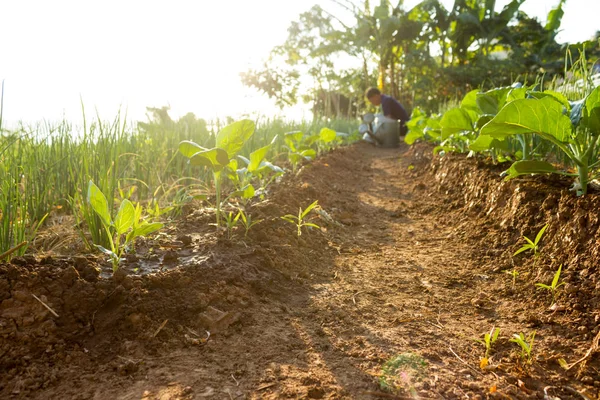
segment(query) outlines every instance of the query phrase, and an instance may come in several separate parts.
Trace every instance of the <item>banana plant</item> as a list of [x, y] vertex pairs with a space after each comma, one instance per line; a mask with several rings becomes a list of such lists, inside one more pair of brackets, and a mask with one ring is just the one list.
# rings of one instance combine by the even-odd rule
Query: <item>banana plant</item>
[[198, 166], [204, 166], [212, 171], [215, 189], [216, 217], [216, 224], [218, 229], [221, 225], [221, 190], [222, 172], [232, 161], [238, 154], [248, 139], [254, 134], [255, 128], [255, 122], [245, 119], [233, 123], [221, 129], [217, 135], [215, 147], [210, 149], [201, 146], [191, 141], [182, 141], [179, 145], [179, 151], [189, 159], [190, 164]]
[[496, 116], [481, 129], [481, 135], [501, 140], [517, 135], [535, 135], [551, 143], [561, 150], [576, 170], [576, 174], [561, 169], [546, 161], [538, 160], [524, 160], [515, 162], [506, 172], [507, 180], [522, 175], [544, 173], [554, 173], [578, 177], [573, 188], [579, 196], [586, 194], [589, 181], [599, 176], [598, 166], [600, 165], [598, 139], [600, 135], [600, 87], [596, 87], [584, 100], [581, 107], [571, 107], [570, 103], [555, 95], [539, 95], [538, 97], [515, 100], [505, 105]]

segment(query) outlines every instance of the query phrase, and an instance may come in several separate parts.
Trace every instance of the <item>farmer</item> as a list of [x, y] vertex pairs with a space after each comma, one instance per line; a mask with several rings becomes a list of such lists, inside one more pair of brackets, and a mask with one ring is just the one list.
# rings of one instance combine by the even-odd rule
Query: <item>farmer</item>
[[384, 116], [399, 121], [400, 128], [400, 136], [405, 136], [408, 130], [405, 124], [410, 118], [404, 107], [395, 99], [393, 97], [382, 94], [379, 89], [372, 87], [367, 90], [365, 94], [370, 103], [376, 106], [381, 105]]

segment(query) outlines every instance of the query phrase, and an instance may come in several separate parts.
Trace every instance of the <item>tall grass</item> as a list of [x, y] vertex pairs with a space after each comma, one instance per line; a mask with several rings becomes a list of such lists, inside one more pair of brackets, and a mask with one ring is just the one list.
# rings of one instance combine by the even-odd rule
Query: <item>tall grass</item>
[[[189, 114], [176, 121], [172, 120], [164, 109], [150, 109], [149, 121], [132, 124], [119, 112], [110, 122], [97, 115], [92, 119], [84, 118], [83, 127], [78, 128], [66, 120], [55, 123], [44, 122], [31, 126], [22, 125], [13, 132], [0, 131], [0, 254], [27, 239], [47, 214], [59, 208], [73, 212], [79, 225], [88, 225], [92, 243], [102, 244], [107, 242], [106, 233], [101, 227], [100, 221], [86, 202], [88, 181], [92, 180], [106, 195], [112, 210], [123, 196], [142, 203], [153, 201], [168, 205], [192, 186], [206, 188], [211, 185], [209, 172], [189, 166], [186, 158], [177, 152], [181, 140], [191, 140], [205, 147], [213, 147], [218, 129], [226, 124], [222, 120], [208, 123]], [[246, 157], [253, 151], [271, 142], [275, 136], [279, 137], [270, 157], [283, 153], [283, 133], [300, 130], [308, 134], [317, 132], [324, 126], [340, 131], [351, 133], [355, 131], [359, 121], [334, 120], [295, 123], [274, 119], [258, 119], [256, 133], [241, 151]], [[87, 241], [86, 235], [81, 236]]]

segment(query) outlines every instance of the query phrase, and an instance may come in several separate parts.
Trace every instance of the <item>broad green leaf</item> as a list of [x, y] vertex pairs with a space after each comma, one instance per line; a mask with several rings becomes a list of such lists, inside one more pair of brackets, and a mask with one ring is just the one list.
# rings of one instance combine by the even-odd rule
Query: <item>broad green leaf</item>
[[420, 139], [425, 136], [424, 135], [423, 131], [419, 131], [409, 130], [404, 140], [408, 145], [413, 145], [416, 140]]
[[114, 225], [118, 235], [124, 234], [128, 230], [134, 225], [135, 217], [135, 209], [130, 200], [124, 199], [121, 203], [120, 207], [115, 218]]
[[336, 131], [333, 130], [325, 127], [323, 128], [322, 128], [319, 134], [319, 137], [321, 141], [325, 143], [329, 143], [335, 140], [336, 140], [337, 136]]
[[484, 114], [495, 115], [499, 112], [502, 107], [506, 104], [507, 95], [513, 89], [509, 87], [504, 87], [477, 94], [476, 100], [479, 107]]
[[164, 226], [162, 223], [154, 222], [156, 223], [149, 223], [145, 222], [133, 231], [131, 232], [132, 234], [130, 238], [130, 239], [134, 239], [136, 237], [143, 237], [148, 235], [160, 229]]
[[473, 122], [474, 122], [470, 114], [466, 110], [458, 108], [454, 108], [446, 112], [442, 118], [441, 122], [442, 134], [442, 139], [444, 140], [453, 135], [461, 132], [474, 130]]
[[521, 87], [517, 88], [512, 88], [507, 95], [506, 99], [506, 103], [509, 103], [515, 100], [524, 99], [526, 98], [527, 93], [529, 89], [528, 87]]
[[117, 257], [117, 255], [112, 251], [103, 247], [103, 246], [95, 244], [94, 246], [98, 248], [101, 252], [110, 256], [111, 258], [116, 259]]
[[313, 209], [318, 205], [318, 200], [316, 200], [307, 207], [301, 214], [301, 218], [303, 218]]
[[206, 151], [207, 149], [191, 141], [182, 141], [179, 145], [179, 150], [185, 157], [190, 158], [195, 154], [202, 151]]
[[486, 115], [482, 115], [477, 121], [475, 126], [477, 130], [479, 130], [486, 124], [493, 119], [493, 115], [485, 114]]
[[108, 207], [108, 203], [106, 198], [100, 189], [90, 180], [88, 184], [88, 188], [87, 199], [88, 203], [92, 206], [92, 208], [101, 219], [105, 226], [109, 226], [112, 224], [111, 219], [110, 212]]
[[233, 123], [225, 127], [217, 134], [216, 143], [216, 147], [224, 150], [230, 158], [235, 157], [241, 149], [246, 141], [252, 136], [255, 130], [255, 123], [251, 120], [245, 119]]
[[257, 170], [264, 159], [268, 153], [277, 137], [276, 136], [271, 143], [267, 145], [256, 150], [250, 154], [250, 159], [248, 165], [248, 171], [253, 172]]
[[241, 197], [245, 199], [250, 199], [254, 197], [255, 193], [255, 189], [253, 185], [249, 184], [240, 189], [233, 192], [228, 196], [235, 198], [236, 197]]
[[214, 148], [209, 150], [201, 151], [196, 153], [190, 157], [190, 162], [192, 165], [209, 167], [215, 171], [219, 171], [229, 164], [229, 160], [228, 153], [224, 150], [220, 148]]
[[585, 101], [585, 109], [583, 113], [583, 117], [582, 124], [596, 135], [600, 134], [600, 86], [594, 89], [588, 96]]
[[284, 173], [284, 170], [280, 167], [275, 165], [270, 162], [266, 161], [262, 161], [260, 165], [256, 172], [261, 174], [267, 171], [271, 171], [277, 173]]
[[566, 110], [570, 112], [571, 108], [570, 104], [566, 97], [560, 93], [547, 90], [548, 91], [541, 92], [537, 91], [533, 91], [529, 92], [529, 96], [532, 98], [541, 99], [547, 97], [551, 97], [562, 104], [566, 109]]
[[469, 150], [477, 152], [482, 152], [490, 150], [502, 150], [506, 151], [508, 147], [506, 143], [490, 136], [484, 135], [479, 135], [476, 140], [472, 142], [469, 146]]
[[308, 160], [311, 160], [315, 158], [316, 156], [316, 151], [312, 149], [307, 149], [300, 152], [301, 156]]
[[461, 103], [460, 108], [472, 110], [480, 114], [482, 113], [482, 112], [477, 102], [477, 95], [480, 91], [479, 89], [475, 89], [466, 94]]
[[555, 173], [558, 171], [553, 165], [549, 163], [544, 161], [530, 160], [523, 160], [513, 163], [512, 165], [505, 173], [507, 177], [506, 179], [511, 179], [523, 175], [533, 174], [550, 173]]
[[569, 141], [572, 129], [570, 118], [563, 114], [564, 106], [551, 96], [540, 99], [528, 99], [516, 100], [508, 104], [487, 124], [482, 129], [480, 133], [502, 139], [512, 135], [521, 134], [530, 134], [535, 133], [547, 139], [554, 140], [565, 143]]

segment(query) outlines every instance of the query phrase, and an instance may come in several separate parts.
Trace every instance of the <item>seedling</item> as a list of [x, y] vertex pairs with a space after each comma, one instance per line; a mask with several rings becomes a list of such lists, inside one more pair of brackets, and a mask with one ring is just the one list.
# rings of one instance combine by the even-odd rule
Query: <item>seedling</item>
[[230, 240], [232, 236], [233, 230], [236, 227], [240, 217], [239, 213], [234, 216], [233, 212], [229, 211], [228, 213], [224, 213], [225, 226], [226, 226], [228, 240]]
[[547, 224], [543, 227], [542, 227], [536, 236], [535, 241], [533, 241], [528, 238], [524, 236], [523, 237], [526, 241], [527, 243], [514, 253], [513, 256], [515, 256], [523, 252], [528, 250], [533, 251], [535, 257], [539, 255], [538, 249], [539, 251], [539, 243], [544, 233], [548, 226], [548, 224]]
[[513, 334], [513, 338], [509, 341], [516, 343], [521, 349], [521, 358], [528, 361], [527, 363], [531, 364], [533, 360], [532, 357], [532, 353], [534, 342], [535, 335], [535, 331], [526, 338], [523, 333]]
[[415, 398], [419, 397], [415, 388], [415, 383], [421, 379], [426, 374], [427, 363], [425, 359], [418, 354], [410, 353], [404, 353], [395, 356], [386, 361], [382, 368], [382, 372], [379, 379], [379, 384], [382, 389], [391, 392], [407, 391]]
[[519, 272], [515, 269], [517, 268], [513, 268], [512, 270], [506, 270], [503, 272], [511, 276], [512, 276], [512, 287], [513, 291], [515, 289], [517, 277], [519, 276]]
[[249, 214], [245, 214], [243, 210], [240, 209], [237, 216], [235, 217], [237, 218], [241, 217], [241, 221], [242, 225], [245, 229], [245, 233], [244, 237], [247, 237], [249, 231], [253, 226], [258, 224], [259, 223], [263, 221], [261, 220], [254, 220], [253, 222], [251, 215]]
[[114, 221], [111, 217], [107, 200], [105, 196], [99, 188], [90, 180], [88, 184], [87, 202], [88, 202], [96, 214], [100, 217], [102, 225], [107, 234], [109, 240], [110, 250], [98, 244], [94, 244], [98, 249], [109, 256], [113, 269], [113, 273], [117, 271], [120, 263], [123, 259], [122, 256], [128, 248], [132, 245], [135, 238], [141, 236], [146, 236], [158, 230], [163, 227], [163, 223], [150, 223], [142, 219], [142, 209], [139, 203], [134, 207], [133, 203], [127, 199], [123, 199]]
[[313, 223], [306, 222], [305, 219], [310, 212], [318, 205], [318, 200], [316, 200], [305, 209], [303, 211], [300, 206], [298, 216], [295, 216], [290, 214], [280, 217], [284, 220], [296, 226], [297, 228], [297, 237], [301, 236], [302, 232], [302, 227], [313, 227], [319, 229], [320, 227]]
[[552, 304], [554, 304], [556, 299], [557, 291], [560, 286], [564, 285], [564, 282], [559, 283], [560, 276], [562, 268], [562, 265], [560, 265], [553, 278], [551, 285], [547, 285], [540, 283], [536, 283], [536, 287], [550, 291], [552, 295]]
[[483, 340], [477, 340], [481, 343], [485, 345], [485, 355], [481, 358], [480, 363], [480, 368], [485, 369], [489, 362], [489, 356], [493, 345], [497, 340], [500, 332], [500, 328], [492, 327], [489, 333], [485, 333]]

